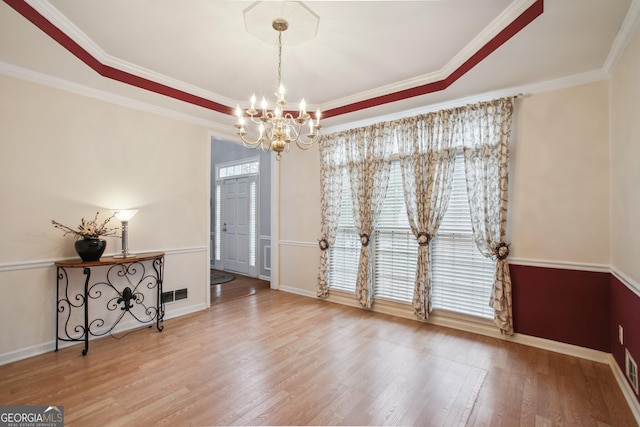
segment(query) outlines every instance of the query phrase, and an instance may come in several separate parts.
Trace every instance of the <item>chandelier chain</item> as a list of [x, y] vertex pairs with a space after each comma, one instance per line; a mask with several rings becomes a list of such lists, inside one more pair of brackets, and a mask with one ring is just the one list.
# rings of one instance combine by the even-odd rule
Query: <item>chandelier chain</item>
[[278, 31], [279, 34], [278, 41], [278, 88], [280, 87], [282, 79], [281, 80], [282, 59], [282, 31]]

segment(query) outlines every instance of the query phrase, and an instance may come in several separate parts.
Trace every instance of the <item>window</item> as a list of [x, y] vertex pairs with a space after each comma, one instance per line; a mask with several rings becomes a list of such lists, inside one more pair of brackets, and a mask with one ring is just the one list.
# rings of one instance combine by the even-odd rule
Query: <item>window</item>
[[237, 176], [244, 175], [257, 174], [259, 171], [259, 160], [253, 160], [248, 162], [244, 161], [243, 163], [226, 165], [221, 165], [217, 166], [217, 175], [218, 179], [232, 178]]
[[[493, 311], [488, 305], [495, 272], [495, 261], [484, 257], [473, 242], [464, 168], [464, 158], [461, 152], [456, 159], [452, 192], [447, 212], [436, 237], [431, 241], [431, 265], [432, 303], [434, 310], [446, 310], [489, 318], [493, 318]], [[384, 299], [410, 304], [413, 297], [418, 245], [409, 227], [404, 199], [399, 161], [393, 161], [385, 202], [372, 239], [373, 251], [373, 277], [374, 299]], [[353, 224], [348, 175], [345, 170], [343, 178], [343, 191], [340, 220], [335, 244], [330, 250], [329, 288], [355, 292], [360, 243]]]

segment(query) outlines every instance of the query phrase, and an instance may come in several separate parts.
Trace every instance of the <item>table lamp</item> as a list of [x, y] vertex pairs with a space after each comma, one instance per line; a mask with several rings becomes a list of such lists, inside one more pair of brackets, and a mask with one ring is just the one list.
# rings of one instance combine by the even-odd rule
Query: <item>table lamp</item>
[[134, 257], [136, 256], [128, 252], [128, 222], [139, 210], [128, 210], [120, 210], [115, 213], [116, 218], [121, 221], [122, 225], [122, 253], [113, 257], [117, 258], [125, 258]]

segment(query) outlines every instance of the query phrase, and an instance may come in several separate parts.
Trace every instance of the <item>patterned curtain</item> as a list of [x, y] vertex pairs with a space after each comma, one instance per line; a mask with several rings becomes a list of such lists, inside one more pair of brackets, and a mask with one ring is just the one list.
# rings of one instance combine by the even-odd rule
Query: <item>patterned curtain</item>
[[321, 197], [321, 237], [319, 244], [321, 250], [318, 280], [318, 287], [317, 296], [325, 298], [329, 296], [328, 280], [329, 262], [329, 250], [335, 243], [339, 221], [342, 192], [342, 179], [345, 166], [344, 138], [333, 136], [321, 136], [319, 140]]
[[495, 310], [494, 321], [503, 334], [513, 335], [512, 302], [512, 289], [508, 262], [509, 246], [506, 242], [508, 187], [508, 145], [511, 127], [514, 98], [510, 97], [488, 102], [471, 105], [464, 108], [464, 129], [463, 134], [466, 178], [474, 240], [481, 253], [487, 257], [496, 257], [496, 274], [490, 304]]
[[436, 233], [447, 209], [452, 185], [452, 179], [456, 153], [454, 137], [459, 130], [458, 116], [454, 110], [426, 114], [396, 122], [396, 134], [398, 145], [405, 201], [410, 227], [419, 244], [413, 299], [414, 314], [421, 319], [427, 319], [432, 308], [431, 301], [431, 286], [429, 276], [429, 242]]
[[367, 308], [371, 307], [373, 300], [370, 255], [370, 249], [369, 242], [379, 215], [386, 193], [391, 167], [391, 155], [393, 146], [391, 127], [387, 124], [383, 123], [367, 127], [355, 129], [345, 133], [346, 143], [345, 147], [351, 191], [354, 223], [356, 231], [360, 237], [361, 244], [356, 285], [356, 296], [360, 304]]

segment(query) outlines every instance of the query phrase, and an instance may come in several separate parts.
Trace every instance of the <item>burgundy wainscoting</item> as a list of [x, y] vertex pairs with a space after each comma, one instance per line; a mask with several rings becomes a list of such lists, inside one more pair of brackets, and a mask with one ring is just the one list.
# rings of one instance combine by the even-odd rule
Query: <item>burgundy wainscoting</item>
[[611, 352], [610, 289], [610, 273], [584, 271], [517, 265], [510, 265], [513, 290], [512, 298], [513, 302], [514, 330], [519, 333], [607, 352]]
[[[611, 352], [624, 374], [625, 370], [625, 347], [637, 364], [640, 364], [640, 297], [627, 287], [626, 285], [613, 275], [610, 275], [610, 297], [611, 305], [610, 340]], [[618, 327], [620, 324], [623, 328], [624, 335], [623, 340], [623, 345], [619, 343]], [[640, 403], [640, 397], [636, 396]]]

